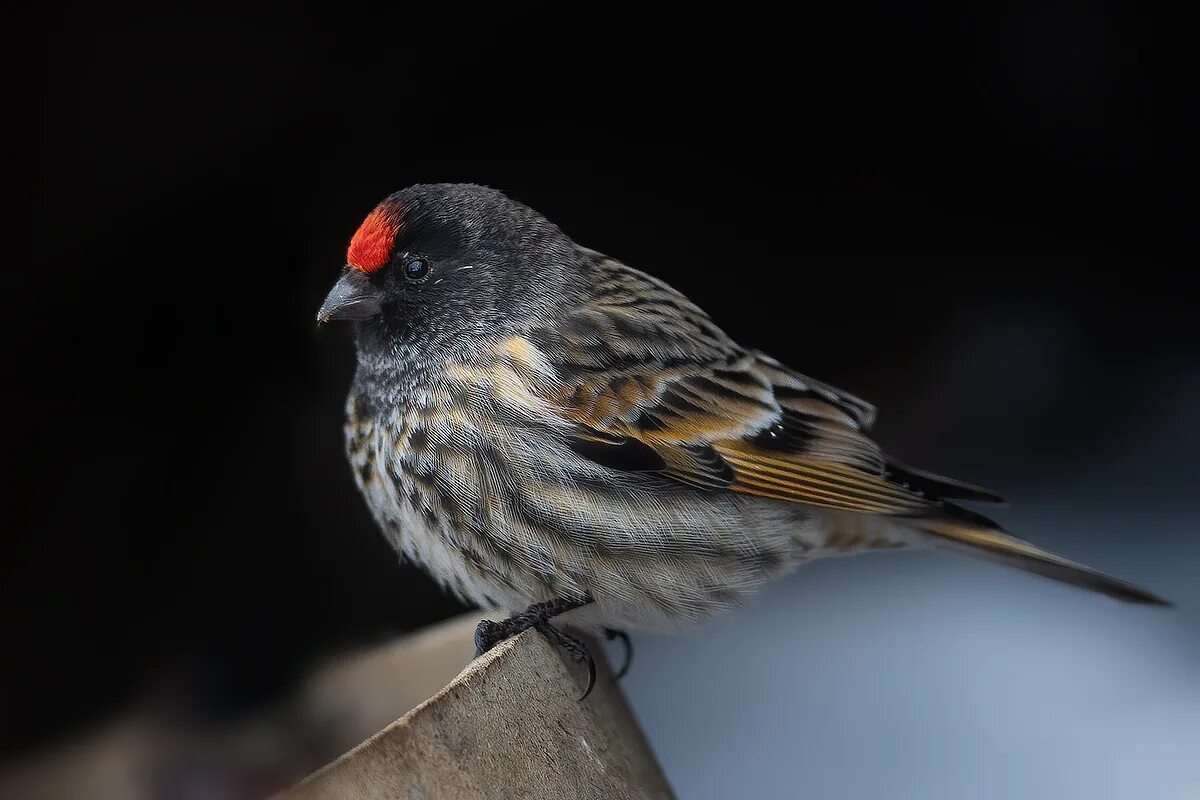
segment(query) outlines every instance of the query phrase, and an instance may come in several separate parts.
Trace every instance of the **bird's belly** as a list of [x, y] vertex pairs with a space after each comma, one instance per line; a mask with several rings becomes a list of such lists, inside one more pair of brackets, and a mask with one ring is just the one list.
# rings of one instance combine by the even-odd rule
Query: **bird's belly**
[[386, 538], [396, 551], [423, 570], [459, 599], [483, 608], [497, 607], [518, 610], [536, 601], [532, 595], [515, 587], [502, 573], [486, 564], [479, 548], [468, 542], [467, 535], [430, 520], [425, 512], [402, 500], [395, 514], [390, 514], [386, 523], [382, 521], [382, 514], [377, 514]]
[[[788, 520], [763, 520], [757, 505], [734, 517], [699, 512], [696, 523], [708, 539], [703, 546], [677, 529], [678, 521], [659, 519], [644, 509], [608, 507], [609, 526], [603, 535], [582, 525], [571, 537], [546, 534], [540, 541], [501, 523], [485, 531], [459, 527], [431, 512], [419, 493], [394, 495], [379, 480], [365, 485], [363, 489], [387, 539], [401, 555], [418, 565], [458, 597], [481, 607], [499, 607], [514, 611], [543, 600], [588, 598], [594, 602], [570, 615], [570, 623], [587, 628], [609, 627], [624, 630], [673, 630], [700, 621], [743, 602], [769, 580], [801, 563], [810, 546], [798, 535], [812, 526], [788, 508]], [[385, 482], [398, 487], [404, 482], [392, 480]], [[675, 536], [664, 534], [675, 525]]]
[[347, 450], [359, 487], [392, 547], [460, 597], [475, 604], [519, 610], [532, 603], [554, 598], [595, 601], [579, 612], [590, 624], [628, 630], [677, 628], [743, 602], [771, 578], [789, 570], [812, 553], [821, 538], [818, 519], [800, 506], [695, 489], [650, 475], [611, 474], [593, 466], [590, 473], [548, 470], [546, 464], [563, 465], [562, 455], [548, 451], [540, 459], [521, 449], [488, 453], [484, 443], [471, 450], [471, 431], [431, 425], [428, 414], [410, 420], [400, 413], [382, 418], [349, 418]]
[[461, 600], [484, 608], [495, 607], [519, 609], [546, 597], [534, 597], [489, 557], [481, 542], [473, 540], [473, 536], [456, 528], [420, 487], [420, 479], [408, 477], [397, 467], [387, 468], [385, 459], [379, 459], [370, 470], [356, 473], [357, 481], [371, 511], [385, 537], [400, 556], [421, 568], [447, 590]]

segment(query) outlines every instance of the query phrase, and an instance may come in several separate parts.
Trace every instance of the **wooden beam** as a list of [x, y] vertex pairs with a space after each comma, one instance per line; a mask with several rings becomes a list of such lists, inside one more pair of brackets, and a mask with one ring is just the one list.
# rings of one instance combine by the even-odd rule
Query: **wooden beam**
[[608, 668], [599, 644], [590, 645], [599, 665], [596, 688], [584, 702], [578, 700], [587, 678], [583, 666], [570, 663], [538, 633], [531, 631], [503, 643], [469, 665], [437, 694], [289, 791], [278, 796], [278, 800], [398, 800], [492, 800], [588, 798], [623, 798], [669, 800], [674, 797]]

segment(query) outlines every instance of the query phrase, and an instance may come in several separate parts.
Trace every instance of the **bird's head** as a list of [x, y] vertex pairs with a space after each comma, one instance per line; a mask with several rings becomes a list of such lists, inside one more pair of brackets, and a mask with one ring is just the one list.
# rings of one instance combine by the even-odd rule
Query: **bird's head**
[[346, 268], [318, 311], [317, 321], [350, 320], [356, 324], [359, 351], [379, 355], [402, 350], [431, 356], [458, 348], [475, 348], [553, 317], [569, 292], [573, 244], [552, 224], [531, 209], [490, 188], [466, 184], [415, 185], [386, 197], [365, 219], [349, 243]]

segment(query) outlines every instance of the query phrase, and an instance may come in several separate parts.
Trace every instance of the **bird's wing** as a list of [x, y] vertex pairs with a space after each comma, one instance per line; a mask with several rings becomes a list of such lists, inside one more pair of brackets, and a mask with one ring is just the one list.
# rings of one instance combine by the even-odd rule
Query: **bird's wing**
[[874, 419], [874, 408], [858, 398], [790, 370], [768, 356], [739, 347], [712, 323], [704, 312], [665, 284], [613, 262], [596, 282], [590, 302], [536, 335], [536, 342], [563, 381], [551, 402], [577, 427], [572, 447], [581, 455], [617, 469], [655, 470], [683, 483], [707, 489], [724, 490], [839, 510], [911, 515], [921, 514], [938, 497], [996, 498], [983, 490], [892, 465], [864, 431]]
[[728, 491], [829, 509], [903, 517], [908, 527], [925, 532], [933, 543], [955, 548], [1131, 602], [1166, 605], [1160, 597], [1012, 537], [992, 521], [951, 501], [956, 499], [1002, 502], [987, 490], [906, 467], [887, 458], [865, 432], [875, 414], [871, 405], [791, 370], [767, 356], [738, 347], [698, 308], [665, 284], [611, 261], [601, 262], [588, 303], [545, 330], [534, 332], [533, 347], [512, 346], [511, 353], [536, 352], [555, 373], [553, 396], [546, 398], [546, 408], [555, 409], [577, 454], [615, 469], [649, 471], [710, 491]]

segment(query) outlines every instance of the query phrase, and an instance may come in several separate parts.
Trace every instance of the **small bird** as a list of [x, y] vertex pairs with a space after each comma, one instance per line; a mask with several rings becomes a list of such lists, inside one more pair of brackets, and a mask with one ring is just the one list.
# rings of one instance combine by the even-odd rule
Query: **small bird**
[[318, 312], [318, 321], [351, 320], [355, 329], [358, 366], [346, 407], [346, 450], [359, 488], [390, 544], [465, 601], [515, 612], [507, 621], [481, 621], [475, 636], [479, 651], [531, 627], [541, 631], [591, 666], [586, 647], [550, 623], [556, 616], [583, 630], [663, 630], [694, 623], [746, 600], [768, 582], [811, 559], [884, 548], [934, 546], [981, 556], [1133, 603], [1167, 605], [1154, 595], [1020, 540], [957, 501], [1002, 502], [988, 490], [906, 466], [884, 454], [867, 433], [877, 412], [870, 404], [733, 341], [704, 311], [666, 283], [575, 242], [539, 213], [488, 187], [463, 184], [415, 185], [387, 197], [370, 213], [349, 242], [346, 268]]

